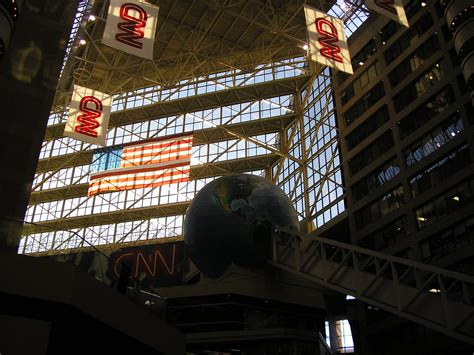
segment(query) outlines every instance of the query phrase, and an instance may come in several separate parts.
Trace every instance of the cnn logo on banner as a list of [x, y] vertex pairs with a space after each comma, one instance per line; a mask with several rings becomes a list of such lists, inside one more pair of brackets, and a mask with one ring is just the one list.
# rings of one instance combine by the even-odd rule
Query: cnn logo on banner
[[124, 3], [120, 8], [120, 18], [124, 20], [124, 22], [119, 22], [117, 26], [119, 32], [115, 34], [115, 39], [120, 42], [136, 48], [142, 49], [143, 45], [142, 40], [145, 35], [144, 29], [146, 26], [148, 15], [146, 11], [143, 8], [136, 4], [128, 3]]
[[305, 5], [304, 7], [311, 55], [312, 60], [326, 66], [338, 69], [352, 75], [353, 71], [347, 43], [344, 31], [344, 26], [342, 21]]
[[98, 137], [98, 128], [100, 127], [100, 123], [98, 119], [100, 119], [102, 115], [103, 107], [102, 101], [97, 98], [93, 96], [86, 96], [81, 99], [79, 104], [79, 108], [80, 114], [78, 114], [74, 128], [75, 132], [86, 135], [92, 137]]
[[68, 119], [64, 131], [64, 135], [78, 140], [98, 145], [105, 146], [106, 142], [106, 135], [110, 114], [112, 102], [112, 96], [90, 89], [75, 85], [68, 115]]
[[153, 59], [153, 45], [158, 15], [158, 7], [147, 3], [141, 2], [121, 0], [111, 0], [109, 6], [107, 20], [102, 41], [102, 43], [119, 50], [148, 59]]
[[336, 27], [328, 19], [320, 17], [321, 18], [316, 18], [315, 23], [316, 31], [319, 36], [318, 40], [320, 48], [319, 51], [321, 55], [331, 60], [333, 60], [339, 63], [343, 63], [343, 59], [341, 53], [341, 48], [339, 47], [340, 35]]

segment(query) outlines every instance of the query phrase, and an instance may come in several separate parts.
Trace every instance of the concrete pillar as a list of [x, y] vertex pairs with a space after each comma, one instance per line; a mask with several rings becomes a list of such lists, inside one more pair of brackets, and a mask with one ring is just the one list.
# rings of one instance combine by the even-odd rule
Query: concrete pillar
[[329, 318], [328, 316], [329, 327], [330, 347], [330, 348], [333, 353], [337, 353], [338, 349], [338, 337], [336, 325], [337, 320], [335, 317], [331, 316]]
[[6, 31], [0, 31], [0, 42], [7, 42], [0, 58], [0, 95], [1, 111], [0, 148], [0, 249], [16, 253], [21, 235], [22, 223], [26, 210], [39, 155], [65, 52], [75, 13], [77, 9], [78, 0], [62, 2], [54, 0], [30, 0], [26, 2], [12, 0], [1, 4], [9, 13], [10, 36]]

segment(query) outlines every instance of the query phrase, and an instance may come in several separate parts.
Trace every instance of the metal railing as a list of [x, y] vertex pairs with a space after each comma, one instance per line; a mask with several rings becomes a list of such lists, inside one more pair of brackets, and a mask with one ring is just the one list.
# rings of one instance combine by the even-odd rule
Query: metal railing
[[326, 342], [326, 340], [324, 336], [319, 332], [318, 331], [319, 345], [319, 354], [322, 355], [330, 355], [334, 354], [332, 353], [330, 348]]
[[[130, 274], [130, 266], [123, 263], [118, 264], [106, 254], [75, 231], [68, 232], [79, 238], [90, 248], [89, 252], [97, 253], [107, 263], [108, 268], [103, 269], [100, 266], [97, 271], [101, 273], [94, 278], [98, 281], [111, 288], [116, 288], [118, 292], [122, 293], [132, 302], [140, 306], [150, 313], [166, 321], [167, 299], [149, 288], [143, 288], [140, 280]], [[120, 273], [120, 278], [110, 284], [104, 281], [107, 279], [106, 274], [108, 269], [113, 270], [115, 267]], [[0, 217], [0, 220], [19, 223], [32, 224], [15, 218], [5, 217]], [[59, 258], [54, 259], [54, 260], [71, 264], [75, 264], [75, 259]], [[73, 252], [71, 251], [58, 254], [63, 256]]]
[[354, 296], [362, 301], [380, 308], [468, 343], [474, 344], [474, 277], [414, 261], [401, 258], [327, 239], [284, 229], [276, 228], [272, 238], [271, 258], [267, 262], [277, 267], [292, 272], [336, 291]]

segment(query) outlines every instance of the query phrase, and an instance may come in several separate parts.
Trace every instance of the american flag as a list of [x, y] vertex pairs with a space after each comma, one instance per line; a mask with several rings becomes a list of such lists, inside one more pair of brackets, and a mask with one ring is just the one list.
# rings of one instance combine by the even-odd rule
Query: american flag
[[191, 152], [193, 139], [192, 134], [181, 134], [142, 141], [138, 143], [128, 143], [111, 147], [94, 150], [88, 193], [89, 196], [106, 191], [117, 191], [149, 187], [154, 187], [166, 184], [170, 184], [189, 180]]

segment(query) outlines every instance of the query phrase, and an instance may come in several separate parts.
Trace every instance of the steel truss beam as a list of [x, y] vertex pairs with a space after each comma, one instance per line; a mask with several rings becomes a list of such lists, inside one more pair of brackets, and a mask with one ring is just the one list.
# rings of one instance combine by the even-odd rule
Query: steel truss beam
[[[161, 101], [155, 104], [140, 107], [112, 113], [111, 116], [109, 126], [111, 128], [128, 124], [146, 121], [152, 119], [156, 119], [209, 109], [245, 102], [292, 94], [304, 85], [309, 78], [309, 74], [304, 74], [296, 77], [281, 79], [274, 81], [261, 83], [252, 85], [240, 86], [205, 94], [195, 95], [171, 101]], [[48, 126], [45, 136], [45, 141], [56, 139], [62, 137], [64, 129], [65, 123]]]
[[[144, 60], [109, 48], [99, 43], [104, 27], [105, 5], [100, 10], [94, 9], [97, 20], [93, 23], [84, 22], [79, 35], [89, 38], [83, 53], [76, 51], [75, 64], [70, 66], [68, 78], [65, 82], [70, 81], [77, 69], [90, 75], [82, 82], [89, 87], [112, 93], [111, 88], [120, 88], [124, 91], [146, 86], [150, 84], [171, 85], [182, 80], [230, 69], [252, 70], [257, 65], [306, 54], [302, 47], [306, 41], [306, 37], [302, 7], [303, 1], [299, 0], [295, 3], [275, 7], [271, 1], [262, 2], [250, 1], [228, 1], [216, 3], [212, 1], [194, 1], [176, 5], [174, 1], [160, 1], [160, 19], [156, 36], [155, 61]], [[316, 7], [328, 8], [332, 2], [310, 0], [305, 1]]]
[[[152, 117], [155, 118], [173, 116], [173, 113], [167, 113], [165, 108], [169, 105], [177, 104], [177, 108], [174, 112], [176, 115], [175, 120], [179, 118], [179, 114], [192, 111], [186, 103], [197, 103], [202, 109], [219, 107], [233, 103], [241, 102], [246, 100], [239, 99], [230, 103], [223, 103], [222, 97], [228, 98], [232, 92], [235, 94], [234, 90], [238, 91], [241, 87], [216, 92], [206, 95], [201, 95], [189, 97], [173, 101], [160, 102], [158, 106], [161, 110], [159, 113], [153, 110], [153, 105], [144, 106], [133, 110], [128, 110], [116, 113], [111, 116], [111, 127], [124, 124], [123, 122], [117, 123], [117, 117], [126, 116], [130, 123], [142, 122]], [[251, 97], [255, 100], [275, 96], [275, 93], [268, 94], [268, 88], [275, 88], [275, 83], [281, 84], [290, 93], [297, 89], [299, 85], [303, 85], [304, 81], [304, 76], [295, 77], [290, 80], [296, 86], [288, 85], [288, 81], [284, 79], [263, 84], [243, 87], [241, 88], [253, 88], [255, 91], [257, 87], [262, 90]], [[218, 126], [210, 124], [229, 135], [246, 140], [270, 150], [274, 153], [285, 156], [283, 153], [253, 138], [228, 129], [224, 125]], [[53, 172], [32, 188], [35, 190], [51, 177], [56, 171], [67, 166], [67, 164], [82, 162], [80, 157], [71, 156], [70, 158], [63, 158], [55, 162], [60, 162], [61, 166], [48, 166], [47, 170], [53, 170]], [[62, 135], [64, 124], [50, 126], [46, 133], [46, 138], [59, 138]], [[53, 131], [59, 137], [47, 133]], [[164, 127], [155, 134], [157, 135], [166, 128]], [[92, 145], [87, 145], [83, 150], [90, 148]], [[280, 93], [276, 96], [285, 95], [285, 93]], [[241, 97], [237, 91], [237, 98]], [[219, 100], [219, 92], [222, 96]], [[42, 171], [39, 165], [38, 170]], [[218, 101], [213, 101], [211, 97]], [[300, 83], [295, 83], [295, 80]], [[229, 122], [233, 119], [228, 119]], [[238, 115], [234, 115], [234, 118]]]
[[32, 224], [25, 224], [22, 235], [27, 236], [31, 234], [74, 229], [78, 229], [93, 226], [141, 220], [147, 220], [155, 218], [186, 214], [185, 213], [190, 201], [178, 203], [141, 208], [132, 209], [124, 211], [120, 211], [104, 213], [93, 215], [66, 218]]
[[[241, 173], [254, 170], [263, 170], [277, 161], [278, 157], [274, 154], [268, 154], [262, 156], [243, 158], [219, 162], [212, 162], [205, 164], [191, 166], [190, 180], [202, 179], [218, 175], [225, 175], [231, 173]], [[34, 191], [31, 194], [29, 204], [33, 205], [41, 203], [87, 196], [88, 184], [76, 184], [65, 187]]]
[[[176, 92], [185, 84], [178, 81], [190, 78], [211, 82], [212, 78], [202, 77], [208, 74], [231, 69], [254, 71], [257, 65], [307, 53], [302, 48], [306, 41], [306, 30], [302, 13], [303, 2], [319, 8], [328, 8], [333, 2], [305, 0], [276, 6], [273, 1], [244, 1], [226, 0], [224, 5], [221, 1], [207, 0], [193, 1], [179, 17], [172, 17], [180, 12], [178, 1], [160, 2], [169, 9], [157, 36], [159, 55], [155, 61], [145, 61], [101, 45], [99, 40], [103, 27], [103, 20], [81, 31], [89, 39], [83, 55], [77, 52], [75, 65], [70, 65], [69, 79], [82, 70], [91, 77], [85, 77], [81, 84], [112, 93], [124, 92], [152, 85], [171, 87]], [[297, 163], [298, 181], [303, 180], [305, 197], [305, 214], [311, 216], [315, 206], [310, 206], [307, 194], [309, 187], [306, 164], [310, 158], [303, 143], [303, 157], [290, 156], [291, 145], [285, 144], [292, 141], [298, 131], [304, 139], [303, 111], [308, 95], [302, 100], [295, 100], [296, 114], [287, 115], [276, 121], [259, 120], [231, 126], [223, 125], [195, 132], [195, 145], [233, 139], [246, 140], [271, 151], [269, 155], [222, 162], [217, 162], [218, 157], [207, 164], [192, 167], [191, 177], [195, 179], [235, 172], [261, 169], [270, 172], [279, 159], [278, 171], [273, 180], [278, 176], [285, 160], [289, 159]], [[164, 117], [177, 116], [195, 111], [245, 102], [251, 103], [261, 99], [288, 94], [298, 95], [310, 78], [310, 73], [305, 68], [300, 76], [251, 85], [228, 87], [224, 90], [170, 101], [160, 101], [150, 105], [114, 113], [111, 118], [111, 127], [115, 127]], [[86, 227], [130, 220], [148, 220], [147, 207], [103, 214], [98, 216], [66, 218], [54, 221], [44, 222], [44, 226], [25, 226], [25, 235], [49, 229], [61, 230]], [[82, 151], [73, 154], [40, 160], [37, 172], [56, 171], [68, 167], [90, 164], [93, 152]], [[33, 192], [31, 203], [39, 203], [86, 195], [87, 185], [83, 185]], [[275, 149], [264, 142], [255, 140], [251, 136], [279, 131], [282, 142], [280, 149]], [[210, 19], [202, 13], [197, 14], [191, 25], [186, 22], [194, 15], [190, 8], [199, 3], [206, 4], [212, 10]], [[46, 140], [61, 138], [64, 125], [60, 124], [48, 127]], [[55, 107], [63, 107], [69, 100], [66, 77], [65, 93], [59, 89]], [[171, 29], [173, 33], [166, 43], [161, 40], [162, 34]], [[314, 143], [321, 125], [312, 133], [310, 146]], [[99, 12], [104, 15], [106, 8], [104, 1]], [[171, 206], [164, 205], [162, 211], [172, 211]], [[324, 182], [329, 179], [327, 170], [322, 176]], [[219, 22], [226, 23], [225, 30], [219, 29]], [[133, 204], [139, 203], [145, 196], [140, 196]], [[275, 70], [276, 66], [272, 64], [267, 68]], [[174, 214], [182, 215], [175, 209]], [[135, 94], [130, 92], [124, 96]]]
[[[68, 254], [89, 252], [93, 249], [96, 249], [105, 252], [108, 250], [115, 250], [120, 248], [140, 246], [167, 243], [184, 241], [182, 235], [178, 235], [164, 238], [141, 240], [122, 242], [114, 242], [101, 245], [98, 245], [93, 248], [86, 245], [74, 248], [65, 249], [57, 248], [45, 251], [34, 252], [27, 254], [36, 257]], [[67, 243], [67, 240], [62, 243]]]
[[351, 295], [362, 301], [399, 316], [474, 345], [474, 277], [406, 259], [396, 257], [308, 234], [278, 229], [272, 236], [272, 258], [267, 263], [342, 293]]
[[[308, 102], [312, 86], [318, 75], [321, 75], [319, 66], [312, 67], [316, 73], [311, 76], [307, 83], [305, 96], [302, 99], [299, 92], [294, 95], [296, 119], [291, 127], [286, 130], [290, 133], [287, 138], [281, 135], [284, 139], [281, 145], [287, 155], [296, 145], [301, 144], [301, 150], [302, 156], [296, 169], [287, 177], [278, 182], [281, 184], [291, 178], [295, 178], [294, 187], [289, 193], [292, 199], [296, 198], [297, 190], [301, 182], [303, 184], [304, 204], [304, 213], [300, 216], [305, 218], [306, 223], [305, 230], [309, 231], [313, 230], [312, 220], [316, 217], [315, 212], [319, 215], [336, 202], [344, 198], [344, 196], [340, 196], [337, 201], [333, 202], [320, 211], [315, 211], [316, 207], [316, 203], [321, 197], [323, 190], [325, 184], [330, 181], [344, 190], [344, 186], [338, 183], [331, 176], [334, 172], [334, 162], [339, 155], [338, 148], [331, 150], [331, 156], [324, 172], [312, 170], [308, 163], [319, 153], [311, 154], [309, 151], [317, 142], [318, 137], [329, 115], [334, 114], [329, 108], [333, 91], [332, 83], [315, 98], [313, 98], [313, 103], [325, 98], [325, 104], [319, 116], [319, 119], [314, 128], [309, 131], [305, 131], [304, 118], [304, 113], [310, 103]], [[308, 169], [319, 176], [319, 187], [314, 198], [315, 203], [311, 204], [309, 200], [310, 188], [308, 177]], [[272, 177], [274, 182], [280, 174], [285, 162], [285, 158], [280, 158], [276, 171]], [[319, 147], [318, 151], [325, 151], [335, 144], [339, 138], [335, 137], [323, 147]], [[298, 132], [302, 141], [295, 141], [294, 138]], [[305, 138], [309, 134], [310, 140], [307, 147]], [[289, 144], [286, 142], [294, 142], [294, 144]]]
[[366, 8], [365, 3], [363, 0], [344, 0], [345, 5], [346, 3], [346, 8], [342, 18], [343, 21], [346, 22], [353, 16], [358, 12], [361, 11], [368, 15], [371, 12]]
[[[199, 130], [193, 132], [193, 145], [196, 146], [228, 140], [236, 138], [236, 135], [240, 137], [254, 136], [269, 133], [273, 133], [278, 132], [286, 127], [288, 127], [295, 118], [295, 115], [291, 113], [287, 115], [244, 122], [235, 124], [227, 125], [225, 130], [220, 126]], [[92, 160], [92, 151], [83, 149], [79, 152], [39, 160], [37, 169], [37, 173], [41, 173], [81, 165], [89, 164]]]
[[[96, 225], [111, 223], [110, 216], [115, 218], [113, 222], [122, 221], [118, 216], [124, 217], [124, 221], [143, 219], [148, 216], [135, 212], [143, 208], [133, 209], [130, 205], [127, 209], [114, 212], [82, 217], [65, 217], [55, 220], [35, 223], [35, 225], [25, 225], [22, 235], [44, 232], [51, 230], [61, 230], [75, 228], [83, 228]], [[263, 170], [277, 161], [277, 156], [273, 154], [259, 156], [200, 165], [194, 166], [191, 171], [191, 180], [233, 173], [245, 172], [255, 170]], [[86, 196], [88, 184], [79, 184], [72, 187], [67, 187], [36, 192], [32, 194], [30, 203], [38, 203], [76, 197]], [[168, 205], [152, 206], [150, 209], [169, 209]], [[88, 201], [85, 200], [68, 213], [69, 214], [81, 206]], [[148, 195], [145, 194], [134, 202], [135, 204]], [[68, 220], [74, 220], [72, 228]], [[174, 214], [166, 214], [166, 216]]]

